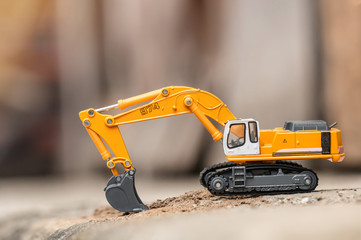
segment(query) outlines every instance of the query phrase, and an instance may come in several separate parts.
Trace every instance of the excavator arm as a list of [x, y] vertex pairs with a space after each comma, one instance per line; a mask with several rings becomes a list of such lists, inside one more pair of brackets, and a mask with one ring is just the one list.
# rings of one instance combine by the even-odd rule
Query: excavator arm
[[[211, 118], [223, 126], [228, 120], [237, 119], [222, 101], [211, 93], [197, 89], [186, 87], [177, 87], [171, 86], [129, 98], [119, 100], [117, 104], [107, 107], [99, 109], [88, 109], [80, 112], [79, 116], [85, 127], [100, 153], [103, 159], [108, 161], [107, 166], [112, 170], [114, 175], [119, 175], [115, 168], [115, 164], [120, 163], [127, 170], [134, 169], [121, 134], [117, 126], [120, 125], [138, 122], [190, 113], [194, 113], [209, 132], [215, 141], [220, 140], [223, 136], [222, 132], [217, 129], [207, 117]], [[123, 109], [141, 103], [148, 101], [152, 101], [146, 104], [118, 114], [114, 116], [112, 115], [102, 114], [102, 112], [116, 108]], [[116, 157], [111, 158], [111, 153], [105, 146], [105, 141]]]
[[[118, 127], [120, 125], [179, 115], [193, 113], [205, 127], [211, 135], [214, 141], [219, 141], [223, 136], [222, 132], [217, 129], [208, 118], [210, 118], [224, 126], [227, 121], [237, 119], [222, 101], [214, 95], [208, 92], [198, 89], [187, 87], [170, 86], [150, 92], [129, 98], [120, 100], [114, 105], [98, 109], [91, 108], [80, 112], [79, 115], [83, 125], [89, 134], [95, 144], [103, 159], [107, 161], [107, 167], [112, 171], [113, 177], [109, 180], [106, 190], [107, 199], [112, 206], [121, 211], [132, 211], [136, 212], [148, 209], [141, 202], [134, 187], [134, 178], [135, 170]], [[114, 115], [105, 114], [106, 111], [118, 108], [122, 110], [129, 107], [146, 102], [148, 103]], [[120, 175], [116, 168], [116, 164], [121, 164], [126, 172]], [[108, 145], [111, 151], [108, 150], [104, 143]]]

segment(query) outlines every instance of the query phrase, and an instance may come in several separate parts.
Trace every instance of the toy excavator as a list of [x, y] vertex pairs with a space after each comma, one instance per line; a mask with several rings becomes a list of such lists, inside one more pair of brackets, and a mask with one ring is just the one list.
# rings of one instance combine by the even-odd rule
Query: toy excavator
[[[84, 126], [113, 175], [108, 182], [104, 190], [107, 200], [113, 208], [123, 212], [139, 212], [149, 209], [139, 198], [134, 185], [135, 170], [126, 148], [118, 127], [120, 125], [190, 113], [194, 114], [206, 128], [216, 142], [221, 140], [226, 157], [228, 161], [205, 168], [200, 174], [200, 183], [213, 194], [220, 196], [251, 194], [268, 194], [306, 192], [314, 190], [318, 183], [318, 177], [313, 171], [288, 160], [327, 159], [333, 162], [341, 162], [345, 156], [340, 130], [334, 128], [335, 123], [330, 126], [324, 121], [317, 120], [307, 121], [287, 121], [283, 128], [276, 128], [272, 130], [260, 130], [258, 121], [251, 119], [237, 119], [223, 102], [219, 98], [208, 92], [188, 87], [169, 86], [164, 88], [129, 98], [120, 100], [116, 104], [98, 109], [91, 108], [80, 112], [79, 116]], [[102, 114], [106, 111], [118, 108], [122, 110], [128, 107], [145, 102], [149, 103], [115, 115]], [[224, 127], [223, 135], [212, 123], [209, 117]], [[116, 168], [119, 164], [124, 168], [124, 172], [120, 174]], [[108, 145], [114, 155], [106, 148], [104, 142]]]

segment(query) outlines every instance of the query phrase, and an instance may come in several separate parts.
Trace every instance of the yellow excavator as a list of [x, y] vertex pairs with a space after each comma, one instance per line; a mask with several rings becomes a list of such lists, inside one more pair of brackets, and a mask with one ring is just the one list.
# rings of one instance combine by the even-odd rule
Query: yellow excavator
[[[200, 174], [200, 183], [213, 194], [220, 196], [251, 194], [268, 194], [306, 192], [314, 190], [318, 183], [318, 177], [313, 171], [288, 160], [326, 159], [336, 163], [343, 160], [345, 156], [340, 130], [334, 127], [336, 123], [328, 126], [326, 122], [319, 120], [297, 121], [286, 121], [284, 127], [267, 130], [260, 130], [258, 121], [250, 118], [246, 119], [236, 118], [224, 103], [211, 93], [195, 88], [179, 86], [171, 86], [125, 99], [118, 100], [117, 104], [97, 109], [91, 108], [79, 113], [81, 121], [113, 175], [109, 180], [104, 190], [107, 200], [112, 207], [123, 212], [140, 212], [149, 208], [141, 202], [134, 185], [135, 170], [118, 127], [120, 125], [167, 117], [193, 113], [210, 133], [214, 141], [221, 141], [226, 157], [228, 161], [205, 168]], [[119, 108], [121, 110], [141, 103], [145, 104], [120, 113], [116, 115], [105, 114], [106, 111]], [[224, 127], [223, 133], [214, 126], [210, 119], [212, 119]], [[124, 168], [124, 172], [119, 173], [116, 166], [120, 165]], [[104, 142], [108, 145], [109, 149], [105, 146]]]

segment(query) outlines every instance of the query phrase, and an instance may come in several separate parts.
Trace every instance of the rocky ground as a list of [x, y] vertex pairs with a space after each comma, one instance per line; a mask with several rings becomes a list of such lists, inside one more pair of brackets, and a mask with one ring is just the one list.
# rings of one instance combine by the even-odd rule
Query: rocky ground
[[316, 239], [361, 239], [361, 188], [357, 187], [361, 179], [356, 174], [350, 188], [345, 188], [345, 184], [340, 184], [340, 188], [329, 188], [335, 184], [326, 185], [311, 193], [256, 196], [222, 197], [213, 196], [204, 189], [196, 189], [181, 195], [153, 201], [149, 204], [150, 210], [135, 214], [129, 214], [121, 213], [108, 206], [102, 206], [94, 207], [90, 205], [56, 206], [43, 210], [31, 209], [9, 214], [0, 219], [0, 239], [7, 239], [220, 239], [303, 239], [307, 238]]

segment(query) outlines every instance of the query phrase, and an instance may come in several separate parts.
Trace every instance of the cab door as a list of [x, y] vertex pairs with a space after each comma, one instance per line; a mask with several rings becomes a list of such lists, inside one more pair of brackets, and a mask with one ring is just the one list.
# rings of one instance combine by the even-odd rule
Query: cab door
[[228, 121], [225, 126], [223, 138], [223, 145], [224, 151], [226, 156], [241, 155], [251, 155], [260, 154], [259, 141], [259, 124], [257, 120], [251, 119], [243, 119], [241, 120], [234, 120]]

